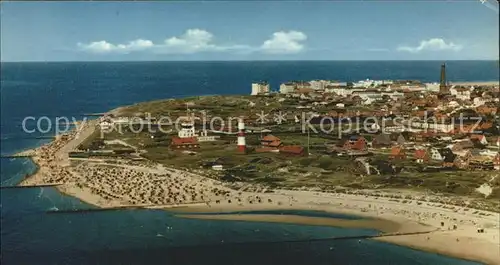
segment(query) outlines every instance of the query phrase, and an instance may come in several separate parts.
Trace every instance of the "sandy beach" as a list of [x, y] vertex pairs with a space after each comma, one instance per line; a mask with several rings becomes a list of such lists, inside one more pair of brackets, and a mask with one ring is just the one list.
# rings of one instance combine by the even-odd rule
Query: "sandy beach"
[[[386, 232], [397, 232], [402, 233], [427, 231], [430, 233], [415, 235], [406, 235], [375, 238], [377, 240], [464, 259], [483, 262], [487, 264], [500, 264], [500, 246], [499, 242], [498, 213], [484, 218], [458, 208], [446, 210], [432, 205], [417, 205], [416, 201], [405, 204], [397, 203], [382, 199], [367, 198], [357, 195], [338, 194], [334, 195], [322, 194], [314, 194], [310, 192], [291, 192], [298, 201], [292, 205], [283, 205], [279, 207], [268, 205], [244, 207], [238, 207], [225, 205], [210, 207], [197, 207], [193, 206], [179, 209], [169, 209], [176, 212], [182, 212], [181, 217], [220, 220], [237, 220], [275, 222], [309, 225], [322, 225], [352, 228], [371, 228]], [[345, 220], [333, 218], [307, 217], [302, 216], [259, 214], [189, 215], [189, 212], [228, 212], [252, 210], [314, 210], [361, 216], [371, 219], [362, 221], [356, 220]], [[477, 227], [484, 227], [484, 233], [477, 233]]]
[[[500, 264], [499, 214], [462, 207], [430, 202], [425, 195], [413, 194], [412, 199], [395, 199], [388, 196], [380, 196], [380, 191], [365, 191], [353, 194], [319, 192], [312, 190], [269, 190], [265, 187], [229, 184], [205, 177], [199, 172], [191, 172], [170, 168], [144, 161], [115, 160], [112, 164], [109, 160], [92, 159], [70, 160], [67, 153], [73, 150], [87, 137], [94, 132], [96, 121], [89, 121], [64, 137], [57, 137], [53, 142], [31, 151], [33, 160], [40, 167], [36, 174], [24, 180], [20, 185], [61, 184], [57, 188], [62, 192], [80, 199], [85, 202], [101, 207], [125, 207], [130, 206], [170, 210], [185, 218], [197, 218], [273, 222], [375, 229], [385, 232], [429, 232], [428, 234], [384, 237], [375, 239], [414, 248], [482, 262], [489, 264]], [[193, 215], [192, 212], [237, 212], [255, 210], [288, 210], [286, 209], [323, 211], [353, 215], [369, 218], [360, 220], [347, 220], [336, 218], [313, 217], [290, 215], [262, 214]], [[484, 229], [484, 233], [479, 233], [477, 229]]]

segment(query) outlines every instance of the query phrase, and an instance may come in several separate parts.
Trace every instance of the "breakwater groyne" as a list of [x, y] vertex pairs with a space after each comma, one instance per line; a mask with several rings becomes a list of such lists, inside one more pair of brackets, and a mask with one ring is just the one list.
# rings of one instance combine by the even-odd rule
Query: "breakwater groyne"
[[57, 183], [55, 184], [49, 184], [33, 185], [29, 185], [11, 186], [1, 186], [0, 189], [20, 189], [35, 188], [52, 187], [54, 187], [62, 185], [63, 184]]
[[[276, 241], [266, 241], [244, 242], [223, 242], [219, 244], [206, 244], [201, 247], [212, 247], [222, 246], [245, 245], [249, 245], [256, 244], [254, 245], [271, 244], [296, 243], [302, 243], [325, 242], [331, 241], [350, 240], [358, 240], [359, 245], [363, 243], [362, 240], [388, 237], [403, 236], [413, 235], [430, 234], [441, 230], [435, 230], [420, 231], [410, 232], [402, 232], [386, 233], [382, 233], [370, 235], [342, 236], [336, 237], [315, 238], [307, 239], [288, 240]], [[177, 246], [171, 248], [189, 248], [189, 246]], [[197, 247], [200, 247], [198, 244]]]

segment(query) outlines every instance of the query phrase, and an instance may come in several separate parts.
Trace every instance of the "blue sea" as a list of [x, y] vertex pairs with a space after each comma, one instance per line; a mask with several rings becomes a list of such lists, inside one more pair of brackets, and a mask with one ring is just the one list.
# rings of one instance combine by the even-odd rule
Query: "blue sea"
[[[475, 263], [370, 240], [315, 240], [335, 236], [369, 235], [378, 232], [370, 230], [284, 224], [232, 221], [210, 221], [179, 218], [168, 212], [151, 210], [130, 210], [73, 214], [47, 214], [47, 210], [83, 209], [93, 207], [74, 198], [63, 195], [51, 188], [1, 189], [1, 264], [8, 264], [217, 264], [374, 264], [409, 264], [478, 264]], [[6, 155], [44, 144], [49, 140], [34, 138], [43, 135], [23, 133], [22, 122], [26, 116], [54, 118], [64, 116], [81, 120], [83, 114], [101, 112], [120, 106], [154, 99], [217, 94], [250, 94], [250, 82], [267, 80], [275, 91], [283, 81], [295, 80], [330, 79], [344, 81], [356, 81], [364, 79], [416, 79], [428, 82], [438, 82], [441, 62], [435, 61], [294, 61], [264, 62], [82, 62], [48, 63], [1, 63], [1, 154]], [[453, 81], [482, 81], [499, 80], [497, 61], [449, 61], [447, 65], [447, 78]], [[28, 173], [35, 171], [36, 167], [30, 160], [1, 158], [1, 186], [15, 185]], [[320, 216], [329, 215], [324, 213], [302, 211], [275, 213]], [[338, 218], [355, 218], [351, 216], [334, 216]]]

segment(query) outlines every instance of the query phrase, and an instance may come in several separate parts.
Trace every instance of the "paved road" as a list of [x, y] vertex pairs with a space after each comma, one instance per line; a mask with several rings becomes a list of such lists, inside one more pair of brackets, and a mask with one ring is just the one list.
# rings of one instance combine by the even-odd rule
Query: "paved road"
[[[56, 160], [60, 162], [63, 165], [69, 165], [69, 158], [68, 153], [74, 150], [86, 139], [94, 133], [98, 120], [92, 120], [86, 121], [84, 125], [79, 124], [77, 127], [77, 130], [80, 129], [77, 135], [74, 139], [70, 141], [56, 152]], [[84, 126], [82, 127], [79, 126]]]

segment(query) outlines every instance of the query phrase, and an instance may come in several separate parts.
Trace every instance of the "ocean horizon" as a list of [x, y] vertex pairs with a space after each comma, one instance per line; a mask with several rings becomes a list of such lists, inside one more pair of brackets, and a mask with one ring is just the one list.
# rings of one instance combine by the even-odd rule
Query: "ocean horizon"
[[[337, 236], [362, 235], [378, 232], [373, 230], [257, 222], [197, 220], [180, 218], [169, 212], [158, 210], [126, 210], [80, 214], [46, 214], [50, 210], [85, 209], [91, 206], [77, 199], [63, 194], [52, 188], [30, 188], [26, 189], [4, 189], [1, 193], [1, 264], [310, 264], [396, 264], [400, 265], [427, 264], [480, 264], [475, 262], [458, 259], [372, 240], [349, 240], [308, 242], [308, 240]], [[280, 83], [292, 80], [327, 79], [345, 81], [355, 81], [367, 79], [409, 79], [427, 82], [438, 82], [441, 61], [236, 61], [72, 62], [1, 62], [1, 154], [8, 154], [39, 146], [50, 141], [46, 139], [36, 139], [22, 130], [21, 121], [28, 116], [53, 118], [63, 116], [81, 119], [85, 113], [105, 112], [120, 106], [151, 100], [213, 94], [223, 95], [236, 94], [250, 94], [250, 83], [266, 79], [276, 91]], [[447, 79], [454, 81], [499, 81], [498, 61], [477, 61], [447, 61]], [[36, 167], [31, 160], [22, 158], [1, 158], [1, 186], [17, 185], [25, 175], [35, 171]], [[301, 211], [300, 215], [311, 216], [325, 215], [324, 213]], [[300, 239], [304, 242], [287, 242]], [[45, 135], [54, 135], [52, 131]]]

